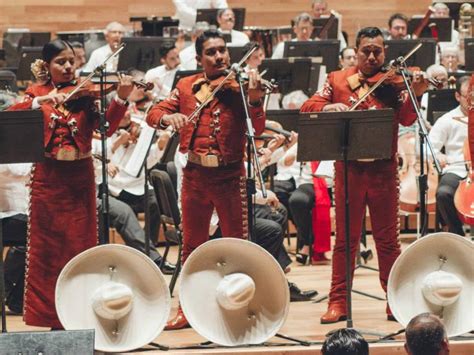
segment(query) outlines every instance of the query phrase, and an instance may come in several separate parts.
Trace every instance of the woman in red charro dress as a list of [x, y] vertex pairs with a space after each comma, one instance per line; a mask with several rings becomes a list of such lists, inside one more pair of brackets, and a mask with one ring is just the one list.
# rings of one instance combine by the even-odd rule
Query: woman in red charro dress
[[[60, 272], [67, 262], [81, 252], [97, 244], [97, 223], [94, 175], [91, 154], [91, 145], [92, 133], [98, 126], [98, 113], [93, 100], [83, 98], [72, 111], [55, 109], [55, 104], [64, 101], [65, 93], [59, 93], [62, 87], [74, 85], [74, 51], [68, 43], [60, 40], [54, 40], [44, 46], [42, 53], [44, 69], [48, 75], [44, 82], [30, 86], [27, 90], [24, 101], [11, 107], [10, 110], [40, 109], [43, 113], [45, 158], [44, 162], [34, 164], [31, 176], [31, 202], [29, 220], [28, 248], [24, 308], [24, 321], [29, 325], [56, 328], [62, 328], [55, 309], [55, 285]], [[127, 108], [126, 100], [133, 86], [130, 77], [123, 77], [117, 91], [117, 96], [111, 103], [107, 111], [106, 118], [110, 123], [109, 134], [113, 133]]]

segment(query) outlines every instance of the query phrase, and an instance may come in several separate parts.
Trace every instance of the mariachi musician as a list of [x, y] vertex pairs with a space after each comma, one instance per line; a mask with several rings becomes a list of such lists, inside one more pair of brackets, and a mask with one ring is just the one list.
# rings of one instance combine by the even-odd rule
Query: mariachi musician
[[[232, 80], [220, 91], [208, 100], [213, 88], [221, 82], [224, 74], [229, 66], [230, 58], [223, 36], [215, 31], [206, 31], [195, 40], [197, 59], [205, 72], [181, 79], [168, 98], [153, 107], [147, 117], [148, 124], [156, 128], [165, 128], [170, 125], [180, 133], [180, 153], [188, 153], [188, 161], [183, 173], [181, 200], [182, 204], [183, 244], [183, 263], [194, 249], [208, 240], [211, 215], [215, 207], [219, 218], [221, 230], [224, 237], [248, 238], [245, 170], [243, 163], [246, 127], [240, 90], [235, 86], [236, 82]], [[265, 124], [265, 118], [262, 101], [264, 95], [257, 72], [249, 71], [248, 96], [249, 112], [257, 135], [262, 134]], [[177, 317], [169, 323], [166, 329], [178, 329], [186, 327], [188, 323], [180, 307]], [[188, 117], [201, 103], [203, 110], [190, 121]]]
[[[388, 159], [368, 161], [350, 161], [348, 166], [351, 225], [350, 229], [352, 272], [353, 274], [355, 257], [361, 233], [362, 222], [368, 205], [378, 255], [381, 285], [385, 291], [391, 266], [401, 252], [398, 240], [398, 168], [395, 156], [397, 149], [398, 124], [411, 125], [416, 119], [414, 108], [402, 87], [395, 88], [393, 83], [389, 82], [380, 90], [369, 96], [358, 108], [369, 109], [391, 107], [395, 108], [395, 117], [393, 121], [392, 157]], [[380, 76], [385, 57], [383, 34], [378, 28], [368, 27], [359, 31], [356, 41], [358, 63], [356, 67], [330, 73], [324, 86], [302, 106], [301, 112], [334, 111], [346, 111], [367, 91], [371, 81]], [[333, 254], [332, 279], [328, 310], [321, 318], [321, 323], [333, 323], [346, 319], [346, 293], [344, 253], [345, 248], [343, 162], [335, 162], [336, 243]], [[421, 96], [427, 87], [420, 79], [420, 72], [415, 72], [413, 80], [416, 97]], [[387, 304], [387, 319], [394, 319]]]
[[474, 152], [474, 74], [472, 74], [469, 87], [469, 91], [468, 95], [470, 100], [468, 118], [468, 130], [469, 150], [472, 156], [472, 152]]
[[[67, 109], [62, 105], [58, 107], [65, 99], [67, 90], [77, 84], [75, 80], [75, 57], [74, 50], [68, 42], [57, 39], [46, 44], [42, 51], [43, 62], [37, 65], [42, 66], [44, 82], [35, 84], [27, 88], [24, 101], [9, 108], [9, 110], [39, 109], [43, 112], [45, 161], [34, 164], [31, 180], [31, 201], [29, 219], [27, 264], [24, 307], [24, 319], [27, 325], [56, 328], [62, 328], [55, 309], [55, 285], [60, 272], [69, 260], [83, 251], [96, 245], [98, 238], [97, 231], [96, 196], [91, 149], [92, 132], [98, 127], [99, 114], [94, 102], [96, 98], [84, 96]], [[127, 98], [133, 88], [131, 77], [125, 76], [120, 78], [117, 96], [112, 101], [106, 113], [106, 119], [110, 124], [109, 133], [116, 129], [127, 108]]]

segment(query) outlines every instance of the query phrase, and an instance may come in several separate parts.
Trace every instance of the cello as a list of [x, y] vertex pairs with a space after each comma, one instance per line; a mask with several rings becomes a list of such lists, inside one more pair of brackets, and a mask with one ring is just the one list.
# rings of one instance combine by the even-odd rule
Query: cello
[[460, 182], [459, 186], [456, 191], [454, 198], [454, 203], [459, 216], [462, 222], [470, 225], [474, 225], [474, 174], [471, 161], [471, 155], [474, 150], [474, 74], [473, 74], [470, 82], [468, 94], [470, 101], [468, 117], [468, 138], [464, 146], [464, 156], [466, 161], [468, 161], [468, 175], [466, 179]]

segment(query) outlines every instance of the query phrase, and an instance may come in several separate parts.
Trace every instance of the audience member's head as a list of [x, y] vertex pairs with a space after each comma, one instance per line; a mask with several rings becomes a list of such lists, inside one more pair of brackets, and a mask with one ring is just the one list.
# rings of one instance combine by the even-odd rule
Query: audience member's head
[[408, 20], [406, 16], [400, 13], [397, 13], [392, 15], [389, 19], [388, 23], [389, 27], [389, 33], [391, 37], [391, 39], [405, 39], [407, 35], [408, 24]]
[[111, 48], [114, 52], [118, 48], [122, 41], [123, 35], [124, 37], [125, 30], [124, 26], [118, 22], [111, 22], [106, 26], [104, 34], [107, 42]]
[[331, 335], [326, 339], [321, 349], [322, 355], [369, 355], [369, 347], [367, 341], [363, 338], [361, 334], [355, 330], [350, 328], [348, 329], [341, 329], [337, 330]]
[[406, 338], [405, 349], [409, 355], [440, 355], [449, 354], [449, 343], [447, 337], [446, 330], [440, 319], [436, 316], [429, 313], [423, 313], [414, 317], [408, 324], [406, 328]]
[[312, 3], [312, 16], [315, 18], [319, 18], [327, 13], [328, 7], [327, 2], [324, 0], [313, 0]]
[[230, 31], [234, 28], [235, 24], [235, 15], [232, 9], [228, 8], [224, 9], [219, 9], [217, 13], [217, 21], [219, 25], [219, 28], [223, 31]]
[[161, 57], [160, 60], [163, 65], [165, 65], [166, 69], [169, 70], [175, 69], [180, 63], [179, 53], [174, 43], [165, 43], [160, 47], [159, 52]]
[[341, 69], [346, 69], [357, 65], [357, 60], [356, 51], [354, 47], [346, 47], [340, 52], [340, 56], [339, 60]]
[[296, 35], [297, 41], [306, 41], [310, 40], [314, 28], [313, 23], [313, 18], [309, 13], [304, 12], [295, 17], [294, 22], [293, 30]]
[[450, 12], [449, 8], [446, 4], [442, 3], [434, 3], [432, 7], [434, 8], [434, 12], [432, 13], [431, 17], [439, 18], [443, 18], [450, 17]]

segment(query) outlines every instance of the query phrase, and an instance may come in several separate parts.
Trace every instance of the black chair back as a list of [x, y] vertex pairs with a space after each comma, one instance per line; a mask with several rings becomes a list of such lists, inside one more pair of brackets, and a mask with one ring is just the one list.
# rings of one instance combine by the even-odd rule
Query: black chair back
[[155, 191], [160, 211], [161, 221], [162, 223], [173, 224], [178, 229], [181, 222], [180, 212], [178, 206], [177, 196], [169, 175], [167, 172], [155, 169], [150, 172], [150, 180]]

